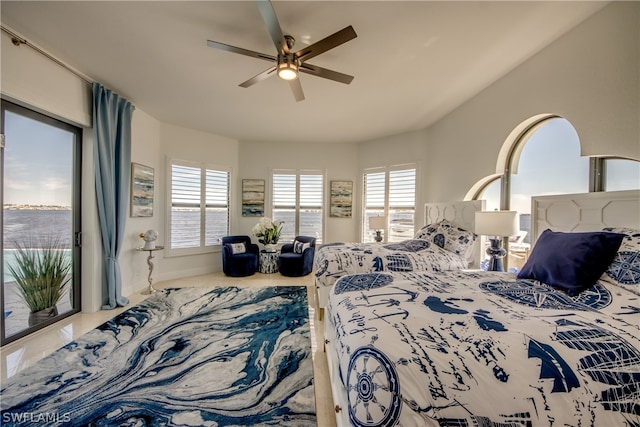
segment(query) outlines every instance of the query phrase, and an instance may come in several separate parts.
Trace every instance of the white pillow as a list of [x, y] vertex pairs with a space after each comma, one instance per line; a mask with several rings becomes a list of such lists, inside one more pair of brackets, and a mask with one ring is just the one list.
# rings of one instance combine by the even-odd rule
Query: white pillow
[[230, 243], [232, 254], [241, 254], [246, 252], [246, 247], [245, 243], [240, 242], [242, 243]]

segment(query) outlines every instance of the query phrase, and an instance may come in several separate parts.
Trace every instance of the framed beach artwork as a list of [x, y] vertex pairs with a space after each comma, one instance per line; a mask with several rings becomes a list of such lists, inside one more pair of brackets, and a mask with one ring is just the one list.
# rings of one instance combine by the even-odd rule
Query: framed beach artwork
[[148, 166], [136, 163], [132, 163], [131, 180], [131, 194], [130, 217], [153, 217], [154, 186], [154, 169]]
[[330, 186], [330, 217], [347, 218], [352, 218], [352, 203], [353, 181], [331, 181]]
[[265, 181], [260, 179], [242, 179], [242, 216], [249, 217], [260, 217], [264, 216], [265, 204]]

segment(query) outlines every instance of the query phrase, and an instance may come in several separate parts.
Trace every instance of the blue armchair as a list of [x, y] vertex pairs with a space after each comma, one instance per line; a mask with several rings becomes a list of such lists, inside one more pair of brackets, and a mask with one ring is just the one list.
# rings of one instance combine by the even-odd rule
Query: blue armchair
[[234, 277], [240, 277], [252, 275], [258, 270], [259, 248], [257, 244], [252, 243], [250, 237], [245, 235], [239, 235], [237, 236], [226, 236], [222, 238], [222, 258], [223, 270], [226, 275]]
[[302, 236], [297, 236], [293, 243], [284, 244], [281, 249], [281, 253], [278, 259], [278, 268], [280, 273], [285, 276], [295, 277], [307, 275], [312, 272], [315, 252], [316, 239], [312, 237]]

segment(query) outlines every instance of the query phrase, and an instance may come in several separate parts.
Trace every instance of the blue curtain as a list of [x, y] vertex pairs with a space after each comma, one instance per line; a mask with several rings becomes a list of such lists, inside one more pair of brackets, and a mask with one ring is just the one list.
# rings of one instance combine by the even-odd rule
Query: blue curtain
[[129, 304], [129, 300], [121, 295], [121, 275], [118, 259], [124, 236], [125, 223], [127, 218], [129, 205], [131, 169], [131, 120], [134, 106], [128, 101], [99, 84], [93, 82], [93, 112], [94, 160], [97, 204], [101, 231], [105, 269], [103, 288], [106, 294], [104, 309], [111, 309]]

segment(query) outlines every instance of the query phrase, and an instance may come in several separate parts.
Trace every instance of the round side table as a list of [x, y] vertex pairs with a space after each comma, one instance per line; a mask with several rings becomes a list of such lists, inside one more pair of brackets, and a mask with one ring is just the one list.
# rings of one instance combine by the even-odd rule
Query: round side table
[[259, 272], [265, 274], [278, 273], [278, 265], [277, 263], [280, 252], [279, 251], [273, 252], [268, 252], [264, 250], [261, 250], [259, 260]]

